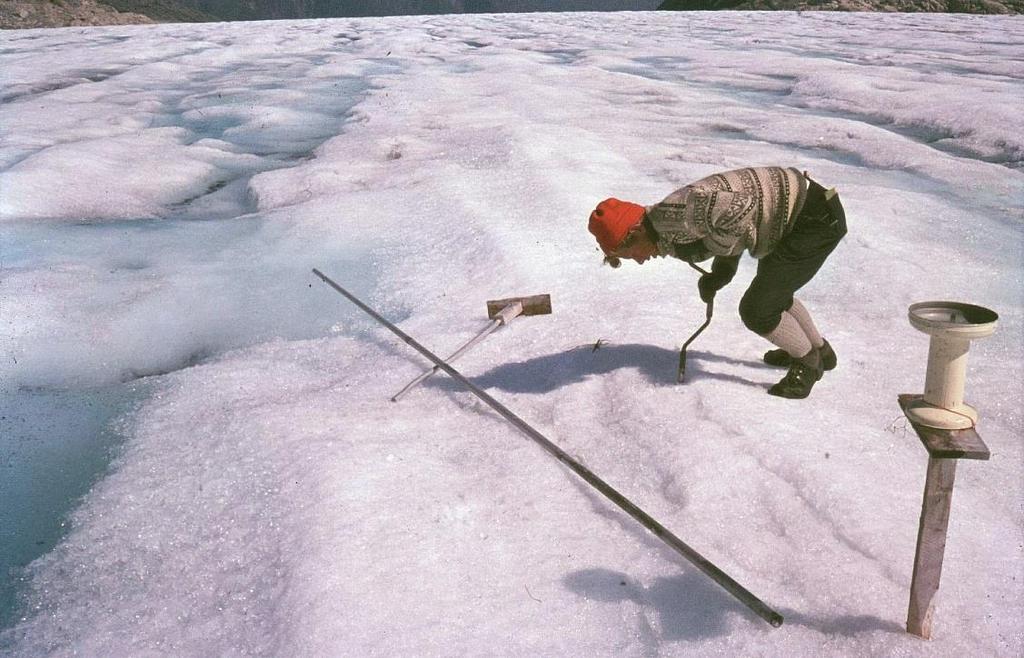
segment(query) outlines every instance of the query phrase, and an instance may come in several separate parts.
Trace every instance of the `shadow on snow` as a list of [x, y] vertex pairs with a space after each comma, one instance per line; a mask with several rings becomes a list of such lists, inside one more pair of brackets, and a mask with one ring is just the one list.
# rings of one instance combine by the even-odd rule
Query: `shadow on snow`
[[[574, 571], [563, 578], [562, 583], [570, 591], [588, 600], [613, 603], [632, 602], [647, 612], [648, 621], [642, 621], [640, 635], [653, 645], [663, 642], [691, 641], [724, 636], [732, 631], [730, 617], [740, 616], [752, 623], [763, 623], [755, 614], [747, 609], [707, 577], [690, 567], [676, 576], [658, 578], [646, 586], [622, 572], [598, 568]], [[867, 633], [881, 632], [903, 634], [905, 630], [897, 623], [870, 615], [816, 615], [784, 610], [785, 625], [806, 627], [824, 634], [850, 637]]]
[[[602, 345], [597, 349], [587, 346], [537, 357], [519, 362], [503, 364], [470, 379], [478, 386], [519, 393], [546, 393], [568, 385], [585, 381], [588, 377], [607, 374], [622, 369], [636, 369], [650, 383], [656, 386], [682, 386], [703, 380], [716, 380], [763, 388], [769, 383], [746, 378], [740, 375], [718, 372], [708, 368], [709, 364], [720, 363], [743, 366], [763, 370], [768, 368], [758, 360], [744, 360], [702, 351], [688, 351], [686, 378], [683, 384], [676, 383], [678, 351], [642, 344]], [[462, 387], [448, 378], [436, 378], [427, 385], [445, 390], [458, 390]]]

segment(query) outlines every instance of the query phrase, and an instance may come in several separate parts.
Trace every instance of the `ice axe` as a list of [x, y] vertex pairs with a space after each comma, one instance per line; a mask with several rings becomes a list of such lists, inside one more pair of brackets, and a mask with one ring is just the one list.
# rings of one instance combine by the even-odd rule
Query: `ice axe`
[[[684, 382], [686, 362], [686, 351], [688, 347], [709, 325], [712, 319], [714, 302], [713, 299], [707, 303], [706, 312], [706, 320], [691, 336], [683, 345], [680, 351], [677, 375], [677, 383]], [[703, 275], [710, 273], [694, 263], [690, 262], [689, 265], [698, 271]]]
[[[469, 341], [445, 359], [448, 363], [452, 362], [501, 326], [506, 325], [519, 315], [526, 316], [548, 314], [552, 313], [550, 294], [518, 297], [487, 301], [488, 317], [492, 320], [478, 335]], [[435, 365], [408, 384], [391, 398], [391, 402], [396, 402], [408, 392], [440, 370], [440, 366]]]

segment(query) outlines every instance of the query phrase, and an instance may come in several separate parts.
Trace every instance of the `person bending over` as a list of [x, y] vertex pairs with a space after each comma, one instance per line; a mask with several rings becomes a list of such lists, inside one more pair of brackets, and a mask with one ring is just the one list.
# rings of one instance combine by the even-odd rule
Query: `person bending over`
[[588, 227], [604, 253], [606, 263], [618, 268], [624, 258], [641, 264], [653, 257], [670, 256], [692, 263], [713, 259], [710, 272], [699, 277], [698, 292], [704, 303], [710, 303], [718, 291], [733, 279], [744, 249], [758, 260], [757, 272], [740, 301], [739, 312], [745, 326], [779, 348], [764, 353], [765, 363], [789, 368], [787, 374], [767, 392], [786, 398], [805, 399], [824, 372], [836, 368], [837, 360], [833, 347], [822, 337], [806, 307], [793, 295], [812, 279], [847, 232], [845, 213], [835, 189], [828, 190], [795, 168], [770, 166], [744, 168], [713, 174], [674, 191], [661, 202], [648, 207], [612, 198], [603, 200], [590, 215]]

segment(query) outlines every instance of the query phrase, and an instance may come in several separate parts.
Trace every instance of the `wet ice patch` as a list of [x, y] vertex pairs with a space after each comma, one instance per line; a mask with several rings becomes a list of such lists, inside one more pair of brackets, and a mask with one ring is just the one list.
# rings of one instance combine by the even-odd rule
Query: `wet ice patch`
[[145, 385], [131, 384], [100, 389], [70, 390], [24, 389], [14, 390], [7, 386], [0, 387], [0, 457], [0, 482], [0, 548], [0, 577], [6, 585], [0, 589], [0, 627], [15, 622], [15, 588], [24, 584], [26, 566], [38, 556], [51, 550], [72, 527], [65, 515], [105, 473], [111, 459], [125, 439], [118, 421], [148, 392]]
[[[309, 267], [320, 262], [351, 273], [348, 277], [356, 288], [365, 292], [375, 278], [367, 245], [359, 242], [320, 246], [312, 260], [303, 240], [289, 240], [285, 226], [265, 219], [245, 218], [195, 224], [181, 220], [131, 221], [119, 224], [78, 225], [64, 230], [69, 240], [46, 250], [38, 248], [39, 240], [53, 234], [53, 227], [9, 227], [2, 232], [10, 245], [22, 245], [22, 257], [12, 260], [0, 285], [5, 302], [5, 320], [13, 330], [2, 347], [6, 357], [0, 368], [14, 386], [92, 386], [156, 375], [190, 366], [227, 349], [278, 336], [299, 337], [317, 333], [334, 324], [330, 318], [317, 318], [320, 301], [311, 293]], [[270, 241], [277, 245], [273, 252], [254, 259], [251, 255]]]

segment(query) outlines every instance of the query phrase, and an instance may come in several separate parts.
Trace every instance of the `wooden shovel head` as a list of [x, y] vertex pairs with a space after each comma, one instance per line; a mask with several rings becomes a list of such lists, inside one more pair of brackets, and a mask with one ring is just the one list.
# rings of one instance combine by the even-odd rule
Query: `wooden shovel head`
[[499, 312], [509, 305], [516, 302], [522, 302], [523, 308], [521, 315], [526, 316], [533, 315], [550, 314], [552, 311], [550, 295], [547, 294], [531, 296], [511, 298], [487, 301], [488, 318], [494, 319]]

